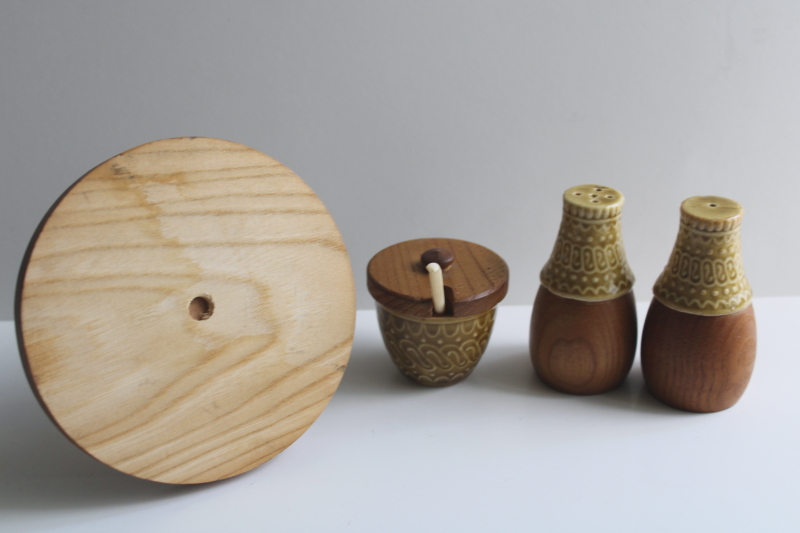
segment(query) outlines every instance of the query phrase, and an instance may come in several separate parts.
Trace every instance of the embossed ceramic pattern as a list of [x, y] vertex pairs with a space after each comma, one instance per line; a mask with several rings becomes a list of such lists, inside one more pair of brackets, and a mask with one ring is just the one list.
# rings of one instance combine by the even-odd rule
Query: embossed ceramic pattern
[[493, 308], [479, 315], [457, 318], [446, 317], [420, 318], [396, 314], [381, 305], [377, 305], [379, 325], [385, 345], [389, 352], [392, 360], [403, 375], [423, 385], [432, 386], [446, 386], [462, 381], [473, 371], [487, 346], [493, 325], [495, 312]]
[[610, 187], [590, 184], [573, 187], [564, 192], [564, 207], [562, 221], [553, 251], [540, 276], [541, 283], [553, 293], [568, 298], [586, 301], [604, 301], [623, 295], [631, 290], [635, 279], [627, 262], [621, 235], [621, 212], [625, 197], [618, 191]]
[[654, 296], [665, 305], [679, 311], [700, 315], [715, 316], [733, 313], [744, 309], [751, 303], [752, 291], [745, 274], [741, 256], [740, 241], [740, 229], [744, 209], [738, 202], [717, 196], [700, 196], [687, 199], [681, 204], [681, 222], [676, 242], [668, 264], [654, 286]]

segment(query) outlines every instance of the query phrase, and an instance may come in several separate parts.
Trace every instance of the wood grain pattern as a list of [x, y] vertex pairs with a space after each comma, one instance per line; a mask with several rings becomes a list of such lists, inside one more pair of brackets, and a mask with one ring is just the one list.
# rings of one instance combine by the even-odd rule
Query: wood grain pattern
[[732, 407], [742, 396], [749, 382], [754, 367], [756, 352], [756, 322], [752, 304], [739, 312], [718, 316], [704, 316], [681, 312], [670, 308], [653, 297], [645, 322], [642, 338], [642, 370], [648, 388], [654, 396], [667, 405], [692, 412], [716, 412]]
[[443, 248], [453, 253], [454, 261], [443, 270], [446, 302], [446, 315], [453, 317], [462, 317], [481, 314], [496, 306], [507, 295], [509, 272], [504, 260], [489, 249], [474, 243], [455, 239], [427, 238], [402, 242], [382, 250], [372, 258], [367, 268], [368, 289], [378, 303], [397, 313], [423, 318], [434, 316], [430, 283], [427, 271], [421, 260], [422, 253], [434, 248]]
[[274, 159], [248, 147], [216, 139], [186, 138], [159, 141], [134, 148], [99, 165], [74, 184], [48, 214], [33, 237], [21, 269], [15, 308], [20, 349], [31, 386], [50, 417], [73, 442], [98, 460], [136, 477], [171, 483], [199, 483], [226, 478], [253, 468], [279, 453], [297, 439], [321, 413], [338, 385], [349, 357], [355, 320], [355, 298], [351, 266], [341, 236], [322, 202], [302, 180]]
[[586, 395], [603, 393], [618, 387], [628, 375], [635, 356], [637, 336], [637, 322], [634, 297], [632, 291], [614, 299], [597, 302], [590, 302], [566, 298], [555, 294], [541, 285], [534, 304], [530, 335], [530, 353], [535, 372], [544, 383], [557, 390], [571, 394]]

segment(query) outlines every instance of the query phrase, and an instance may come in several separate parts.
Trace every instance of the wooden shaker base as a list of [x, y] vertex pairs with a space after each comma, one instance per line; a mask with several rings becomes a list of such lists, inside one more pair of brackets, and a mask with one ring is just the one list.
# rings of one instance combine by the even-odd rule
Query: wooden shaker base
[[535, 371], [542, 382], [555, 389], [567, 393], [579, 395], [589, 395], [607, 392], [619, 386], [626, 378], [631, 368], [635, 355], [637, 339], [637, 321], [634, 297], [632, 291], [614, 299], [598, 302], [589, 302], [565, 298], [555, 294], [541, 285], [534, 303], [530, 334], [530, 352]]
[[645, 381], [650, 392], [663, 403], [683, 410], [695, 412], [715, 412], [727, 409], [735, 405], [745, 391], [753, 370], [756, 352], [756, 322], [752, 304], [741, 311], [729, 315], [713, 316], [702, 316], [682, 312], [669, 308], [654, 297], [651, 303], [643, 330], [641, 363]]

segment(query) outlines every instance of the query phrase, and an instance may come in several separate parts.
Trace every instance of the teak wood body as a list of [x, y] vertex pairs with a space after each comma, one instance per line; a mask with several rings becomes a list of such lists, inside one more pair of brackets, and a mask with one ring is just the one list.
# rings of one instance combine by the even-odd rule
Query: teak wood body
[[530, 354], [536, 374], [547, 385], [557, 390], [571, 394], [588, 395], [603, 393], [618, 387], [629, 373], [635, 356], [637, 337], [637, 321], [633, 291], [613, 299], [597, 302], [589, 302], [567, 298], [554, 294], [544, 286], [540, 286], [534, 305], [530, 334]]
[[718, 316], [705, 316], [678, 311], [663, 304], [657, 298], [653, 298], [645, 321], [642, 338], [641, 358], [642, 370], [647, 387], [654, 396], [665, 404], [684, 410], [704, 413], [725, 410], [736, 404], [743, 394], [749, 382], [754, 367], [756, 352], [756, 323], [752, 304], [739, 312]]
[[294, 442], [320, 414], [338, 386], [349, 357], [355, 320], [355, 297], [350, 261], [339, 232], [322, 202], [300, 178], [271, 157], [239, 144], [214, 139], [188, 138], [159, 141], [132, 149], [97, 166], [71, 187], [55, 204], [34, 235], [23, 262], [17, 290], [16, 319], [20, 351], [32, 389], [53, 421], [77, 446], [104, 463], [137, 477], [168, 483], [201, 483], [230, 477], [263, 463]]

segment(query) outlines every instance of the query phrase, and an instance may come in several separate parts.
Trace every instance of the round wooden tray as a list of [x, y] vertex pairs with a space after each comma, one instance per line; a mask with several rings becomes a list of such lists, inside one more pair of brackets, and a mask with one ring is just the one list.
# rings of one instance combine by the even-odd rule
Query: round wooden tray
[[48, 212], [32, 239], [20, 270], [15, 308], [20, 353], [32, 388], [49, 416], [76, 445], [105, 464], [136, 477], [170, 483], [200, 483], [227, 478], [251, 469], [278, 454], [296, 440], [322, 412], [338, 386], [350, 354], [355, 320], [355, 294], [349, 257], [335, 223], [318, 197], [300, 178], [271, 157], [240, 144], [208, 138], [183, 138], [158, 141], [129, 150], [97, 166], [72, 186]]

